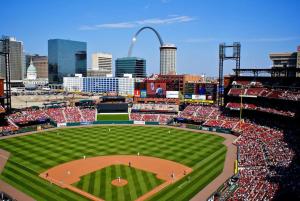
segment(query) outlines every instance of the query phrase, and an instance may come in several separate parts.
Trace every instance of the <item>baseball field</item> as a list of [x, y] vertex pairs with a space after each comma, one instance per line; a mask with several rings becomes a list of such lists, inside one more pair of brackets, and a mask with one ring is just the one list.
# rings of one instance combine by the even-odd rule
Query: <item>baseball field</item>
[[[81, 127], [60, 129], [42, 132], [35, 134], [0, 140], [0, 148], [9, 151], [11, 155], [0, 178], [20, 190], [37, 200], [88, 200], [87, 197], [51, 182], [38, 176], [51, 168], [71, 161], [96, 158], [100, 156], [119, 156], [125, 155], [134, 157], [139, 156], [149, 156], [175, 162], [193, 170], [187, 174], [179, 178], [146, 199], [155, 201], [176, 200], [188, 200], [203, 188], [222, 172], [226, 153], [226, 146], [222, 144], [224, 138], [215, 135], [198, 133], [186, 130], [165, 127], [145, 126], [98, 126], [96, 127]], [[72, 186], [86, 192], [103, 200], [125, 201], [134, 200], [162, 184], [164, 180], [153, 173], [142, 168], [120, 163], [108, 166], [84, 175], [74, 183], [70, 182]], [[119, 176], [127, 182], [123, 185], [112, 185]], [[153, 164], [154, 168], [160, 164]]]

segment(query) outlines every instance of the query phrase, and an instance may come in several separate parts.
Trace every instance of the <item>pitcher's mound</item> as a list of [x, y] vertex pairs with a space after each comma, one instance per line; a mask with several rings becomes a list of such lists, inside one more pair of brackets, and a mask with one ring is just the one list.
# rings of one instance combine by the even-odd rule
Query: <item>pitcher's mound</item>
[[113, 179], [115, 180], [112, 180], [111, 184], [116, 186], [119, 187], [125, 186], [128, 182], [128, 181], [124, 179], [119, 179], [121, 180], [117, 179]]

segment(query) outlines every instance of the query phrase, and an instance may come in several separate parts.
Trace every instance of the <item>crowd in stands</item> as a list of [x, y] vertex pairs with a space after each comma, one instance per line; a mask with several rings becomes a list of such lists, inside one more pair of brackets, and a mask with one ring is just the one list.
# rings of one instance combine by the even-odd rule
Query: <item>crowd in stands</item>
[[135, 113], [131, 113], [130, 116], [130, 120], [137, 121], [141, 121], [154, 122], [158, 122], [162, 124], [166, 124], [167, 123], [177, 115], [163, 114], [151, 114]]
[[[232, 194], [230, 200], [271, 200], [275, 196], [280, 184], [278, 181], [288, 174], [290, 174], [279, 170], [282, 169], [286, 170], [290, 165], [295, 155], [294, 151], [290, 148], [285, 140], [283, 131], [278, 129], [259, 125], [249, 121], [241, 121], [237, 118], [227, 116], [212, 107], [200, 106], [192, 105], [194, 106], [188, 106], [180, 115], [187, 118], [205, 120], [202, 126], [207, 126], [230, 129], [240, 135], [235, 143], [238, 148], [238, 165], [240, 174], [239, 177], [237, 190]], [[286, 180], [287, 186], [292, 186], [296, 189], [300, 189], [300, 183], [293, 183]], [[241, 104], [231, 104], [239, 108]], [[293, 171], [289, 173], [293, 176]], [[249, 107], [245, 105], [244, 107]]]
[[276, 99], [291, 100], [296, 101], [300, 101], [300, 93], [299, 91], [295, 92], [288, 90], [275, 89], [271, 89], [263, 87], [258, 87], [260, 88], [231, 88], [228, 93], [228, 95], [235, 96], [243, 95], [244, 96], [253, 96], [271, 98]]
[[9, 117], [13, 122], [18, 124], [27, 123], [29, 122], [41, 120], [48, 119], [49, 117], [45, 112], [44, 110], [25, 110], [23, 111], [14, 113], [10, 115], [9, 116]]
[[84, 121], [87, 122], [91, 122], [96, 120], [96, 117], [97, 111], [92, 109], [84, 108], [85, 109], [80, 109], [81, 114]]
[[204, 121], [207, 119], [214, 118], [218, 115], [220, 114], [218, 108], [214, 106], [204, 106], [206, 107], [199, 105], [188, 105], [179, 115], [180, 118], [190, 119], [196, 122], [199, 122]]
[[284, 135], [283, 131], [263, 126], [257, 125], [253, 123], [245, 123], [241, 126], [237, 126], [235, 130], [241, 134], [235, 144], [238, 146], [239, 153], [238, 158], [240, 173], [240, 177], [238, 181], [239, 187], [233, 196], [231, 200], [269, 200], [273, 198], [279, 187], [279, 183], [270, 180], [270, 178], [274, 177], [278, 179], [284, 175], [269, 167], [286, 168], [291, 164], [295, 154], [284, 140]]
[[19, 128], [12, 120], [8, 119], [7, 124], [8, 125], [0, 126], [0, 136], [4, 134], [17, 131]]
[[19, 124], [48, 119], [51, 119], [57, 123], [78, 122], [96, 121], [96, 110], [94, 109], [81, 109], [77, 107], [65, 107], [63, 108], [51, 108], [35, 110], [25, 110], [9, 115], [9, 117], [14, 123]]
[[241, 105], [243, 109], [250, 110], [255, 110], [270, 113], [276, 114], [284, 116], [294, 117], [295, 115], [295, 113], [290, 111], [279, 110], [274, 108], [269, 108], [258, 106], [254, 104], [250, 104], [244, 103], [242, 105], [239, 103], [238, 103], [231, 102], [227, 103], [226, 107], [235, 110], [239, 110], [241, 107]]

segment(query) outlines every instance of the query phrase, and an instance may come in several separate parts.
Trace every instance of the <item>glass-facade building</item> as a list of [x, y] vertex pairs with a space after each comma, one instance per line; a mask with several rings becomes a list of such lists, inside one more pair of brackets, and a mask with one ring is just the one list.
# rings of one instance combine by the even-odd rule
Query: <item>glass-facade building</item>
[[141, 58], [133, 57], [123, 57], [125, 58], [120, 58], [116, 59], [115, 66], [116, 67], [115, 74], [116, 77], [123, 77], [125, 73], [126, 74], [132, 74], [132, 77], [135, 78], [142, 78], [146, 77], [146, 60]]
[[81, 74], [86, 77], [87, 73], [87, 43], [83, 42], [67, 40], [59, 39], [49, 39], [48, 42], [48, 76], [50, 84], [63, 84], [63, 77], [68, 77], [73, 76], [76, 74]]

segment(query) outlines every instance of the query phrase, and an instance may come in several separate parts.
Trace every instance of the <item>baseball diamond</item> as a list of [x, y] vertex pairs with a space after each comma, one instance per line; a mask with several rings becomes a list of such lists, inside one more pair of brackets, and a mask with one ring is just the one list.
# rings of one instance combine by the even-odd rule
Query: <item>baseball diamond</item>
[[[202, 189], [219, 175], [223, 170], [227, 149], [224, 144], [224, 138], [213, 134], [207, 134], [180, 129], [155, 126], [107, 126], [82, 127], [68, 128], [51, 130], [29, 135], [0, 140], [0, 147], [11, 154], [9, 159], [0, 177], [1, 179], [37, 200], [88, 200], [88, 198], [46, 180], [38, 175], [58, 165], [77, 160], [87, 160], [93, 157], [117, 155], [143, 156], [148, 156], [173, 161], [184, 166], [191, 168], [191, 172], [183, 172], [184, 176], [152, 195], [146, 200], [189, 200]], [[72, 183], [73, 186], [102, 199], [109, 200], [135, 200], [163, 182], [155, 173], [135, 167], [134, 164], [116, 164], [94, 171], [82, 176], [80, 180]], [[128, 184], [121, 187], [113, 186], [111, 182], [119, 177], [127, 180]], [[73, 175], [73, 171], [67, 171], [66, 175]]]

